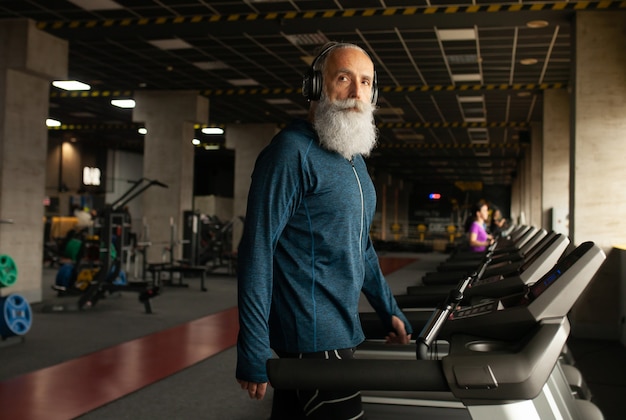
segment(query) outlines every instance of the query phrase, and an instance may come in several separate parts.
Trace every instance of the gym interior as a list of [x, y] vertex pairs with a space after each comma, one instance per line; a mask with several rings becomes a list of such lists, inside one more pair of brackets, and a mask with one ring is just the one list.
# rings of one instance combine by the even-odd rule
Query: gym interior
[[[297, 79], [323, 39], [339, 39], [365, 45], [373, 54], [380, 90], [377, 119], [380, 143], [368, 162], [378, 197], [375, 223], [369, 232], [394, 295], [414, 326], [413, 342], [406, 346], [383, 346], [381, 327], [365, 299], [359, 305], [366, 338], [353, 363], [326, 366], [273, 359], [268, 366], [273, 387], [340, 387], [361, 389], [368, 418], [619, 419], [626, 382], [626, 326], [625, 193], [622, 184], [625, 123], [626, 10], [623, 2], [442, 2], [416, 2], [411, 7], [383, 2], [256, 2], [246, 1], [108, 2], [32, 0], [0, 3], [2, 65], [0, 197], [0, 413], [8, 418], [31, 419], [189, 418], [265, 419], [270, 417], [272, 390], [264, 401], [250, 401], [234, 379], [237, 331], [237, 245], [245, 219], [246, 195], [255, 159], [276, 132], [292, 118], [307, 115]], [[464, 226], [471, 204], [480, 199], [498, 207], [509, 223], [492, 247], [479, 255], [467, 254]], [[68, 92], [50, 83], [76, 77], [92, 84], [92, 91]], [[112, 108], [109, 99], [134, 99], [133, 109]], [[533, 54], [540, 57], [539, 66], [519, 63]], [[254, 77], [263, 85], [236, 84]], [[541, 28], [529, 28], [529, 22], [548, 22]], [[42, 122], [58, 117], [58, 126]], [[295, 41], [298, 34], [314, 42]]]

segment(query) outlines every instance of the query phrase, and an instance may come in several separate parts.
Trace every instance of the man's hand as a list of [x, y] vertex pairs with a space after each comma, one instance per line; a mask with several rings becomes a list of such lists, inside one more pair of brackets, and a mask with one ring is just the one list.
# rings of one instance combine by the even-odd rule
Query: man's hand
[[392, 326], [394, 331], [389, 332], [389, 334], [385, 337], [386, 343], [401, 344], [408, 344], [412, 335], [406, 333], [406, 329], [404, 323], [401, 319], [394, 315], [392, 318]]
[[264, 398], [267, 388], [267, 383], [255, 383], [241, 380], [237, 379], [242, 389], [247, 390], [250, 397], [252, 399], [262, 400]]

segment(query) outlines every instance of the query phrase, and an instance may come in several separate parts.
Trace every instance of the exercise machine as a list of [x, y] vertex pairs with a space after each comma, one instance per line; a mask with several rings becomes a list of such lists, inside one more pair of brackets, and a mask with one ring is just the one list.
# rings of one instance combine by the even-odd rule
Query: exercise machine
[[[603, 418], [598, 408], [590, 401], [574, 397], [558, 362], [570, 331], [567, 314], [605, 260], [604, 252], [591, 242], [585, 242], [561, 260], [538, 281], [518, 293], [476, 305], [457, 309], [453, 298], [431, 313], [413, 347], [414, 360], [367, 358], [367, 353], [357, 350], [357, 359], [349, 360], [274, 359], [267, 361], [269, 380], [275, 388], [294, 389], [363, 389], [369, 418], [375, 418], [374, 403], [382, 412], [381, 418], [390, 419], [389, 411], [402, 410], [402, 418], [423, 416], [424, 406], [436, 408], [443, 413], [440, 418], [453, 418], [460, 408], [473, 419], [545, 420], [560, 419], [590, 420]], [[449, 351], [442, 357], [435, 354], [433, 344], [442, 338], [449, 342]]]
[[159, 295], [159, 287], [144, 281], [132, 281], [118, 282], [123, 260], [122, 249], [127, 236], [126, 214], [123, 209], [128, 203], [153, 186], [168, 188], [166, 184], [145, 178], [133, 182], [133, 186], [114, 202], [103, 209], [98, 213], [100, 228], [97, 270], [94, 274], [92, 279], [79, 296], [78, 301], [75, 305], [61, 304], [44, 305], [43, 310], [47, 312], [62, 312], [70, 310], [83, 310], [93, 307], [108, 294], [119, 292], [131, 292], [138, 293], [139, 301], [143, 304], [146, 313], [152, 313], [151, 299]]

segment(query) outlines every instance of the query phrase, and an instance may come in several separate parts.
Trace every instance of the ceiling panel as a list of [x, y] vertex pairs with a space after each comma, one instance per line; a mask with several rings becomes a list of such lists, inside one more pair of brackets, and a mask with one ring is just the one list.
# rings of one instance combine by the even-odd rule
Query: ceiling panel
[[[576, 10], [609, 10], [626, 7], [623, 2], [503, 2], [491, 0], [434, 0], [409, 2], [402, 0], [306, 0], [296, 1], [222, 0], [117, 0], [117, 10], [84, 10], [69, 1], [57, 0], [0, 1], [0, 18], [32, 18], [42, 30], [69, 41], [69, 76], [90, 84], [93, 90], [85, 95], [73, 95], [51, 87], [50, 116], [66, 124], [63, 129], [51, 131], [51, 135], [105, 141], [112, 146], [142, 150], [143, 139], [136, 131], [131, 112], [110, 106], [109, 97], [131, 97], [136, 90], [196, 90], [210, 99], [210, 124], [267, 123], [283, 125], [295, 117], [305, 117], [308, 105], [299, 92], [302, 73], [324, 40], [355, 42], [370, 52], [375, 63], [380, 90], [377, 119], [380, 133], [379, 147], [368, 162], [374, 170], [385, 170], [416, 183], [465, 181], [509, 185], [515, 175], [517, 162], [528, 146], [530, 124], [541, 123], [545, 89], [567, 89], [571, 73], [571, 21]], [[463, 30], [452, 34], [475, 35], [469, 39], [448, 39], [448, 29]], [[180, 46], [174, 49], [162, 49], [153, 42], [160, 41]], [[545, 20], [545, 27], [531, 28], [526, 23], [535, 20]], [[254, 80], [258, 85], [237, 85], [246, 79]], [[203, 141], [224, 141], [204, 136]]]

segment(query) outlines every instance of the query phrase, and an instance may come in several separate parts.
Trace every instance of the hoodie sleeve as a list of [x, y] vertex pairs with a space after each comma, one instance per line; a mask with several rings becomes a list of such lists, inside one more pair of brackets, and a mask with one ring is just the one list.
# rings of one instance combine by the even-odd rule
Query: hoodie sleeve
[[401, 319], [404, 323], [407, 334], [412, 334], [413, 330], [411, 325], [406, 317], [399, 308], [389, 286], [382, 273], [378, 258], [370, 239], [368, 239], [367, 246], [365, 252], [365, 277], [362, 291], [384, 324], [388, 331], [392, 331], [391, 317], [394, 315]]
[[246, 217], [243, 234], [238, 249], [238, 289], [239, 331], [237, 347], [238, 355], [236, 373], [238, 379], [259, 383], [267, 382], [266, 361], [273, 356], [270, 347], [268, 322], [272, 299], [273, 275], [273, 260], [277, 242], [290, 216], [296, 209], [301, 199], [301, 171], [300, 153], [297, 147], [292, 147], [293, 141], [279, 141], [275, 140], [260, 154], [255, 166], [248, 198]]

